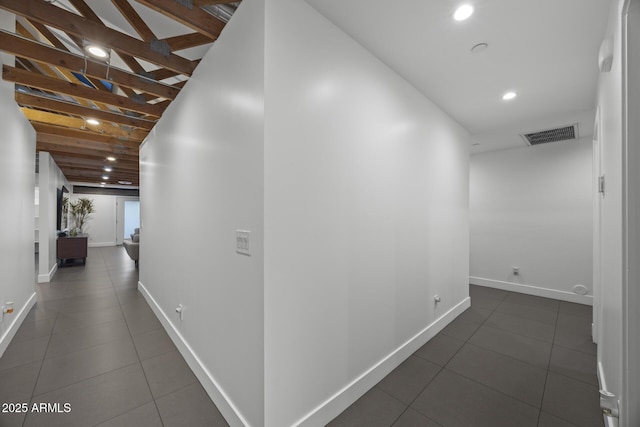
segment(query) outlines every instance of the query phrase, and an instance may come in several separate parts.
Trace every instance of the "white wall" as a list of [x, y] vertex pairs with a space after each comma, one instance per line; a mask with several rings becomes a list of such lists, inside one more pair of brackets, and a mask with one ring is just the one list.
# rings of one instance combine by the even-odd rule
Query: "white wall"
[[[469, 134], [392, 70], [301, 0], [272, 0], [266, 6], [265, 143], [265, 377], [266, 426], [324, 425], [421, 345], [447, 321], [431, 325], [453, 307], [463, 308], [468, 294], [468, 184]], [[436, 310], [433, 298], [437, 292], [443, 300]]]
[[[71, 194], [69, 197], [70, 202], [74, 202], [81, 198], [86, 198], [94, 201], [95, 209], [95, 213], [91, 215], [91, 219], [85, 223], [83, 231], [89, 235], [88, 245], [91, 247], [106, 246], [116, 246], [116, 196], [108, 195], [84, 194]], [[73, 218], [70, 214], [71, 227], [75, 227]]]
[[57, 269], [56, 247], [57, 233], [57, 190], [63, 188], [63, 186], [70, 190], [70, 186], [66, 178], [48, 152], [40, 152], [39, 155], [39, 220], [39, 266], [38, 283], [44, 283], [49, 282], [54, 275]]
[[[471, 157], [470, 178], [470, 267], [471, 283], [587, 304], [592, 304], [592, 138], [477, 154]], [[579, 283], [588, 289], [587, 297], [574, 294], [573, 287]], [[513, 266], [519, 267], [520, 275], [514, 275]]]
[[[301, 422], [323, 426], [468, 306], [468, 133], [400, 77], [302, 1], [270, 1], [246, 0], [141, 148], [141, 233], [140, 288], [231, 425], [286, 426]], [[251, 230], [252, 257], [235, 253], [235, 230]], [[436, 307], [432, 297], [439, 292], [443, 302]], [[183, 321], [174, 311], [183, 303]]]
[[[263, 168], [264, 2], [257, 0], [243, 2], [222, 35], [207, 53], [186, 86], [164, 114], [141, 148], [141, 225], [140, 286], [180, 349], [223, 414], [233, 424], [264, 425], [263, 354]], [[236, 254], [236, 229], [251, 230], [253, 256]], [[179, 303], [184, 305], [183, 321], [174, 312]]]
[[[35, 132], [14, 101], [14, 85], [0, 80], [0, 132], [1, 136], [0, 151], [0, 197], [2, 204], [0, 211], [0, 223], [3, 229], [0, 241], [0, 305], [10, 301], [14, 302], [14, 313], [0, 318], [0, 357], [3, 353], [29, 310], [35, 302], [34, 273], [34, 200], [35, 176]], [[0, 28], [11, 30], [15, 28], [15, 17], [0, 10]], [[0, 66], [5, 61], [9, 63], [7, 57], [0, 54]]]

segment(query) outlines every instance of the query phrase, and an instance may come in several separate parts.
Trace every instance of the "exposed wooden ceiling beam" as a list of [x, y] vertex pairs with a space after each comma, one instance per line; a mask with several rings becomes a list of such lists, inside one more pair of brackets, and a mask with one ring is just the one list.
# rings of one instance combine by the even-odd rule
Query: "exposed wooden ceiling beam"
[[31, 123], [38, 134], [42, 134], [55, 135], [67, 138], [76, 139], [84, 141], [92, 141], [101, 143], [138, 149], [139, 145], [139, 142], [110, 137], [106, 135], [99, 134], [78, 129], [71, 129], [48, 124], [36, 123]]
[[25, 17], [30, 20], [54, 27], [79, 37], [88, 39], [120, 52], [140, 58], [160, 66], [188, 75], [193, 72], [194, 66], [192, 62], [173, 54], [164, 55], [151, 49], [149, 44], [90, 20], [43, 1], [35, 0], [1, 0], [0, 8]]
[[135, 0], [139, 3], [144, 5], [189, 27], [194, 30], [203, 34], [213, 39], [217, 39], [226, 24], [198, 7], [190, 9], [173, 0]]
[[34, 107], [45, 110], [75, 115], [82, 117], [93, 117], [99, 120], [107, 121], [117, 123], [126, 126], [134, 127], [147, 130], [151, 130], [156, 122], [114, 113], [86, 107], [68, 102], [27, 94], [16, 92], [15, 99], [18, 105]]
[[[36, 23], [35, 24], [27, 20], [28, 23], [33, 26], [41, 35], [44, 39], [63, 52], [69, 52], [65, 45], [44, 25]], [[79, 80], [70, 70], [50, 64], [46, 64], [44, 70], [44, 74], [50, 75], [48, 68], [55, 69], [69, 81], [74, 82], [79, 82]], [[16, 30], [26, 37], [22, 39], [35, 43], [39, 43], [33, 40], [34, 36], [21, 25], [17, 25]], [[20, 45], [20, 49], [12, 49], [21, 53], [25, 52], [25, 56], [34, 62], [37, 62], [30, 56], [31, 49], [24, 45]], [[94, 79], [88, 78], [91, 84], [98, 89], [106, 91], [106, 87], [98, 81]], [[20, 38], [10, 33], [6, 33], [17, 38], [8, 46], [12, 46], [19, 43]], [[106, 105], [95, 103], [99, 109], [109, 109]], [[92, 105], [88, 102], [80, 99], [77, 101], [86, 106]], [[42, 43], [41, 46], [49, 47]], [[18, 53], [10, 52], [15, 55]], [[46, 63], [41, 61], [40, 63], [44, 64]]]
[[239, 0], [192, 0], [194, 5], [200, 7], [210, 5], [225, 4], [237, 2]]
[[107, 180], [102, 179], [103, 172], [99, 171], [94, 167], [84, 167], [74, 162], [64, 162], [56, 155], [52, 155], [54, 159], [69, 181], [84, 181], [88, 178], [92, 180], [92, 182], [106, 182], [109, 184], [117, 184], [119, 180], [131, 182], [133, 185], [137, 185], [139, 178], [139, 173], [120, 173], [110, 174]]
[[26, 118], [32, 122], [36, 122], [79, 129], [82, 129], [117, 138], [124, 137], [134, 141], [142, 142], [149, 132], [146, 131], [132, 129], [128, 130], [123, 129], [108, 122], [103, 122], [98, 125], [93, 125], [89, 124], [83, 119], [61, 114], [49, 112], [23, 107], [22, 111]]
[[[81, 175], [75, 175], [72, 170], [62, 171], [70, 182], [82, 183], [93, 184], [98, 184], [102, 182], [101, 178], [83, 176]], [[131, 182], [131, 184], [129, 187], [133, 190], [139, 185], [139, 180], [127, 180]], [[117, 185], [117, 180], [112, 183]]]
[[162, 69], [158, 69], [150, 72], [154, 77], [155, 79], [159, 81], [163, 80], [180, 75], [180, 74], [175, 72], [175, 71], [164, 68]]
[[[103, 22], [83, 0], [71, 0], [72, 5], [77, 9], [80, 14], [90, 21], [91, 21], [102, 27], [107, 28]], [[134, 73], [139, 74], [143, 73], [145, 71], [141, 64], [131, 55], [125, 52], [117, 51], [118, 55], [121, 59]], [[126, 91], [127, 96], [131, 97], [132, 93]]]
[[127, 87], [145, 92], [168, 99], [174, 99], [180, 90], [168, 85], [153, 81], [144, 77], [111, 67], [107, 68], [106, 64], [90, 60], [87, 60], [82, 56], [59, 50], [31, 40], [0, 30], [0, 49], [10, 54], [23, 56], [31, 60], [49, 64], [56, 67], [62, 67], [69, 70], [82, 73], [100, 79], [107, 80], [107, 73], [110, 81], [117, 85]]
[[75, 176], [83, 176], [88, 178], [92, 178], [99, 182], [106, 182], [110, 184], [115, 184], [120, 180], [132, 182], [138, 182], [139, 178], [139, 173], [135, 172], [129, 173], [124, 172], [110, 173], [108, 179], [102, 179], [103, 171], [98, 170], [94, 167], [80, 165], [74, 162], [66, 162], [60, 159], [56, 154], [52, 156], [60, 168], [66, 176], [65, 170], [70, 170]]
[[[13, 55], [20, 55], [32, 60], [37, 61], [64, 68], [103, 80], [107, 80], [107, 66], [102, 63], [90, 60], [86, 61], [86, 71], [85, 69], [85, 57], [53, 48], [40, 43], [0, 30], [0, 50]], [[180, 90], [171, 86], [148, 79], [144, 77], [121, 70], [110, 66], [108, 72], [110, 81], [119, 86], [127, 87], [168, 99], [173, 99], [179, 94]]]
[[68, 156], [85, 156], [92, 159], [97, 160], [101, 159], [105, 161], [105, 165], [111, 165], [115, 167], [116, 163], [106, 161], [106, 156], [109, 154], [117, 155], [121, 161], [139, 162], [139, 156], [137, 156], [127, 154], [112, 152], [105, 154], [105, 150], [101, 150], [95, 149], [78, 147], [71, 144], [67, 145], [63, 144], [59, 144], [37, 141], [36, 148], [37, 151], [43, 151], [61, 153], [67, 153]]
[[[62, 162], [67, 164], [74, 163], [94, 168], [99, 168], [100, 173], [106, 174], [125, 173], [131, 173], [138, 174], [139, 162], [120, 162], [117, 166], [108, 164], [102, 159], [94, 159], [86, 157], [82, 157], [71, 155], [67, 153], [60, 153], [56, 155]], [[113, 168], [111, 172], [107, 172], [102, 169], [107, 166], [109, 166]]]
[[127, 0], [111, 0], [114, 5], [144, 41], [149, 42], [157, 38], [153, 32]]
[[195, 33], [191, 33], [163, 39], [163, 41], [168, 44], [172, 51], [177, 51], [207, 44], [215, 42], [209, 36], [196, 32]]
[[44, 133], [37, 133], [37, 142], [44, 144], [53, 144], [68, 147], [72, 149], [88, 149], [102, 152], [105, 157], [112, 155], [117, 159], [124, 158], [126, 157], [127, 159], [139, 156], [138, 148], [129, 147], [101, 142], [85, 140], [80, 138], [74, 138], [63, 136]]
[[115, 107], [153, 116], [159, 118], [164, 110], [163, 106], [148, 104], [139, 104], [126, 97], [93, 89], [80, 84], [73, 83], [4, 65], [3, 64], [2, 73], [4, 80], [39, 89], [56, 93], [60, 93], [78, 98], [101, 102]]

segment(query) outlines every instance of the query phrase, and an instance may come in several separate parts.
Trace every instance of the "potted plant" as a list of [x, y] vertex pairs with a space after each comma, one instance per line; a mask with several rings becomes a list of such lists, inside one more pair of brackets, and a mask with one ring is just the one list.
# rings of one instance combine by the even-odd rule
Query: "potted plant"
[[69, 204], [70, 212], [74, 219], [76, 227], [73, 234], [82, 234], [83, 232], [84, 226], [89, 219], [91, 219], [91, 214], [95, 213], [95, 209], [94, 200], [86, 198], [79, 198], [78, 200]]

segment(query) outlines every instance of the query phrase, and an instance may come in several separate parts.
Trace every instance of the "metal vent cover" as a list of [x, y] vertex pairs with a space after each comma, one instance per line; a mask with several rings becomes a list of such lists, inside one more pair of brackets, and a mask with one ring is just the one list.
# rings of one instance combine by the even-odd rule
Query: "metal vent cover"
[[578, 123], [571, 125], [528, 133], [521, 135], [527, 143], [530, 146], [560, 141], [578, 139]]

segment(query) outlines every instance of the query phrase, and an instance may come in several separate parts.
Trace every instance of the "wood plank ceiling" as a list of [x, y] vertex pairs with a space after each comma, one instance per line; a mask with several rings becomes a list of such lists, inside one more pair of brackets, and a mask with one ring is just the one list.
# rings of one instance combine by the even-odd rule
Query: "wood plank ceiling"
[[[0, 8], [16, 15], [16, 33], [0, 30], [0, 50], [15, 57], [15, 66], [2, 65], [2, 78], [16, 85], [15, 99], [37, 132], [36, 152], [45, 151], [50, 153], [69, 181], [94, 184], [138, 186], [139, 182], [139, 164], [138, 147], [171, 102], [178, 95], [207, 49], [218, 37], [240, 2], [233, 0], [0, 0]], [[100, 59], [92, 56], [85, 50], [91, 43], [106, 48], [107, 59]]]

